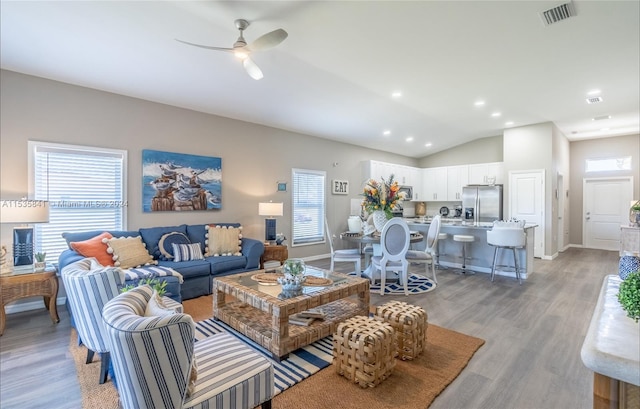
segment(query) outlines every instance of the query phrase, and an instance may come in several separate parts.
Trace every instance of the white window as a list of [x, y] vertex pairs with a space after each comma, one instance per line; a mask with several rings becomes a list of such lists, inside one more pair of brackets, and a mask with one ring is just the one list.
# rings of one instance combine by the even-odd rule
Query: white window
[[293, 182], [292, 195], [293, 238], [291, 242], [292, 246], [296, 246], [321, 243], [325, 242], [324, 226], [325, 210], [325, 188], [326, 172], [300, 169], [292, 169], [292, 178]]
[[631, 156], [627, 156], [629, 157], [612, 158], [590, 159], [586, 159], [585, 171], [588, 172], [616, 171], [627, 170], [631, 170]]
[[35, 200], [49, 200], [50, 214], [49, 223], [35, 224], [35, 249], [47, 253], [47, 262], [56, 262], [60, 253], [68, 247], [61, 234], [65, 232], [78, 232], [92, 230], [125, 230], [127, 201], [126, 194], [126, 167], [127, 153], [123, 150], [119, 150], [38, 142], [29, 142], [29, 176], [30, 190]]

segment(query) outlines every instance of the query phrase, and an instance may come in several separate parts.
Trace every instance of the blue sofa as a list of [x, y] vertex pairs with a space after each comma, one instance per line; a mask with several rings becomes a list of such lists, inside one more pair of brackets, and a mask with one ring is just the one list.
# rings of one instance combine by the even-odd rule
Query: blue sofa
[[[169, 267], [180, 273], [184, 280], [180, 289], [180, 297], [170, 297], [178, 301], [194, 298], [213, 293], [213, 279], [218, 276], [222, 276], [259, 269], [260, 258], [264, 251], [264, 244], [258, 240], [243, 237], [241, 241], [241, 256], [228, 256], [206, 257], [202, 260], [183, 261], [179, 262], [164, 260], [159, 247], [159, 243], [162, 236], [168, 233], [176, 232], [185, 234], [192, 243], [199, 243], [203, 254], [205, 253], [205, 236], [207, 229], [207, 224], [189, 225], [184, 224], [177, 226], [142, 228], [136, 231], [108, 231], [115, 237], [141, 236], [149, 252], [158, 262], [158, 266]], [[104, 232], [100, 230], [62, 234], [70, 248], [61, 253], [59, 257], [59, 272], [68, 265], [84, 257], [72, 249], [68, 243], [87, 240]], [[177, 291], [174, 286], [175, 277], [162, 277], [168, 281], [167, 290], [168, 295]], [[216, 223], [216, 225], [238, 227], [240, 223]]]

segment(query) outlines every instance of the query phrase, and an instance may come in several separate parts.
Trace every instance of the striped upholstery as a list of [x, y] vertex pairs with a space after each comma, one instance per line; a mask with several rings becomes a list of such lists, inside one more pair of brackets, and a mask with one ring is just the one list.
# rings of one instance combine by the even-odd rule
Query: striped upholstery
[[199, 243], [183, 244], [176, 244], [172, 244], [174, 257], [175, 262], [195, 260], [203, 260], [204, 258]]
[[[107, 303], [103, 312], [103, 318], [111, 347], [111, 353], [122, 405], [125, 409], [132, 408], [245, 408], [250, 409], [264, 402], [268, 407], [274, 392], [274, 369], [270, 361], [227, 333], [216, 334], [194, 344], [195, 325], [191, 317], [185, 314], [176, 314], [166, 317], [143, 317], [146, 305], [153, 291], [150, 286], [144, 285], [124, 293]], [[193, 358], [197, 362], [198, 374], [193, 394], [186, 398], [187, 384]]]
[[[86, 258], [68, 265], [62, 270], [61, 274], [67, 295], [68, 301], [78, 335], [84, 345], [91, 351], [106, 355], [109, 351], [101, 315], [104, 306], [109, 300], [117, 296], [120, 288], [124, 282], [124, 274], [122, 270], [116, 267], [105, 267], [99, 264], [95, 258]], [[106, 380], [106, 369], [108, 362], [108, 356], [103, 356], [103, 371], [101, 375], [100, 384]], [[93, 353], [89, 351], [88, 362], [92, 359]]]

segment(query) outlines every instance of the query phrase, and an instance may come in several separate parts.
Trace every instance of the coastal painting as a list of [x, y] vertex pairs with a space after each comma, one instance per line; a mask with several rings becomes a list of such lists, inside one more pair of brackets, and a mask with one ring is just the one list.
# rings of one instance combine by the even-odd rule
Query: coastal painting
[[143, 179], [143, 212], [170, 211], [188, 211], [222, 209], [222, 158], [149, 150], [142, 150]]

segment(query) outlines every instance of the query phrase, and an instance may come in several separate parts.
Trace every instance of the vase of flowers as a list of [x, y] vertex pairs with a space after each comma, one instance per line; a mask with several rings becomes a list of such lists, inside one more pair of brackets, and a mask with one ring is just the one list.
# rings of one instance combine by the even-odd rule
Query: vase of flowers
[[368, 212], [372, 214], [374, 225], [378, 231], [382, 231], [386, 221], [392, 218], [392, 212], [395, 207], [400, 201], [404, 200], [404, 193], [399, 192], [400, 187], [397, 181], [394, 180], [394, 176], [392, 173], [386, 181], [383, 177], [380, 182], [371, 178], [364, 186], [362, 207]]

